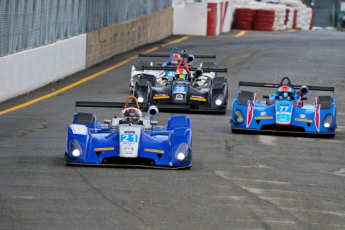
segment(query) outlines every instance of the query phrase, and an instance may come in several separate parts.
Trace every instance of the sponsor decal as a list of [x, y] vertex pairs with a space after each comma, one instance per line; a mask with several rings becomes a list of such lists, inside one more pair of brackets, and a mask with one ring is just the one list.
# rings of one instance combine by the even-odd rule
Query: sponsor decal
[[151, 152], [164, 154], [164, 150], [159, 150], [147, 148], [144, 148], [144, 151], [147, 152]]
[[279, 121], [288, 121], [288, 117], [285, 115], [280, 115], [279, 117]]
[[175, 96], [175, 100], [183, 100], [183, 95], [181, 94], [176, 94]]
[[262, 116], [266, 116], [266, 112], [261, 112], [260, 115]]
[[94, 148], [94, 151], [110, 151], [116, 149], [113, 147], [104, 147], [100, 148]]
[[124, 133], [135, 133], [135, 131], [124, 131]]
[[131, 152], [133, 151], [133, 147], [129, 146], [125, 146], [124, 151], [128, 151]]
[[192, 96], [191, 95], [190, 100], [201, 101], [206, 102], [206, 98], [202, 96]]
[[305, 119], [306, 117], [306, 115], [304, 114], [300, 114], [300, 118]]
[[305, 122], [310, 123], [313, 121], [308, 119], [302, 118], [295, 118], [295, 121]]
[[257, 116], [256, 118], [255, 116], [255, 120], [260, 120], [269, 119], [273, 119], [273, 116]]

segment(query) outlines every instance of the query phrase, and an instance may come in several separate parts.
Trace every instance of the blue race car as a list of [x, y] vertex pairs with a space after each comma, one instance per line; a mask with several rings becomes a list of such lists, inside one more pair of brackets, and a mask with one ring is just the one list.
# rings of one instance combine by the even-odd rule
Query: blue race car
[[[190, 117], [185, 115], [173, 116], [169, 118], [166, 125], [162, 126], [157, 126], [157, 121], [151, 120], [158, 115], [158, 107], [147, 104], [140, 110], [139, 104], [134, 96], [129, 96], [126, 103], [106, 102], [98, 102], [76, 101], [76, 107], [84, 107], [123, 108], [119, 116], [116, 116], [110, 120], [105, 120], [103, 124], [97, 120], [97, 116], [90, 113], [76, 112], [73, 118], [73, 122], [68, 128], [65, 157], [66, 165], [120, 166], [157, 168], [174, 169], [188, 169], [192, 167], [192, 134]], [[147, 115], [144, 117], [142, 113], [147, 109]]]
[[334, 92], [334, 87], [296, 85], [292, 85], [289, 78], [284, 77], [279, 84], [271, 83], [239, 82], [239, 86], [265, 87], [276, 88], [276, 93], [262, 96], [267, 100], [262, 101], [258, 100], [255, 93], [248, 91], [238, 91], [233, 102], [232, 111], [232, 115], [230, 120], [232, 132], [255, 131], [283, 132], [285, 133], [314, 134], [330, 137], [334, 137], [337, 126], [336, 121], [336, 107], [335, 100], [333, 95], [320, 96], [316, 96], [313, 103], [308, 104], [303, 102], [308, 99], [305, 97], [309, 90], [326, 91], [330, 91]]

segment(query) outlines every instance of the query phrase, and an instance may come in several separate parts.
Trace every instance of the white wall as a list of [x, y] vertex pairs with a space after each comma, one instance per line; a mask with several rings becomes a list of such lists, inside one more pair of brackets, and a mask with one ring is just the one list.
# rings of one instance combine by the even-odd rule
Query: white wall
[[184, 8], [176, 7], [174, 8], [173, 21], [174, 19], [173, 26], [173, 35], [193, 35], [206, 36], [207, 14], [207, 2], [202, 2], [190, 3], [186, 2], [184, 5]]
[[34, 49], [28, 50], [3, 57], [0, 57], [0, 102], [21, 95], [68, 76], [81, 70], [85, 69], [86, 51], [86, 33], [72, 38], [59, 41], [53, 44], [40, 47]]
[[[216, 36], [222, 33], [226, 33], [230, 31], [233, 19], [233, 0], [205, 0], [201, 2], [194, 2], [190, 3], [186, 0], [183, 2], [182, 0], [181, 4], [177, 1], [174, 8], [173, 20], [173, 35], [190, 35], [205, 36], [211, 34], [207, 34], [207, 29], [210, 25], [208, 25], [208, 3], [217, 3], [217, 11], [214, 16], [217, 18], [217, 25], [211, 25], [216, 26]], [[223, 20], [223, 25], [221, 29], [221, 23]], [[222, 3], [223, 7], [220, 7]]]

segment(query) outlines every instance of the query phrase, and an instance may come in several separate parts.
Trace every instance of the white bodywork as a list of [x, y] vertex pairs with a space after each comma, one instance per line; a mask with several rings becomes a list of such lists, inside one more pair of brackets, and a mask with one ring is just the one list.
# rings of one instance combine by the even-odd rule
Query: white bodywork
[[77, 124], [71, 124], [70, 126], [73, 133], [74, 134], [83, 135], [87, 135], [87, 127], [85, 125]]
[[198, 83], [199, 87], [207, 87], [209, 84], [211, 79], [215, 78], [215, 73], [213, 72], [209, 72], [211, 73], [204, 73], [199, 77], [198, 78]]
[[138, 157], [139, 144], [141, 135], [141, 131], [142, 127], [138, 125], [134, 125], [128, 126], [129, 125], [124, 126], [120, 125], [122, 126], [119, 126], [119, 146], [120, 150], [119, 155], [121, 157], [131, 158], [135, 158]]
[[[130, 78], [130, 87], [129, 87], [131, 92], [133, 92], [134, 88], [134, 84], [136, 80], [138, 80], [141, 74], [143, 73], [156, 76], [157, 83], [159, 83], [161, 81], [162, 77], [165, 77], [165, 71], [163, 70], [138, 70], [134, 67], [136, 66], [132, 66]], [[152, 67], [152, 62], [151, 65]]]

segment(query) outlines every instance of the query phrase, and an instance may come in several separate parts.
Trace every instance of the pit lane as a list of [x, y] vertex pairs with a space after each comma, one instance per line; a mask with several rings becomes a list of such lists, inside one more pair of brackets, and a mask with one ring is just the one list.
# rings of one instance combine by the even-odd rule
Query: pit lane
[[[325, 31], [266, 32], [247, 32], [244, 36], [235, 37], [240, 31], [235, 31], [215, 37], [192, 37], [175, 45], [192, 54], [216, 54], [218, 66], [228, 68], [229, 96], [229, 106], [226, 115], [191, 114], [193, 133], [193, 166], [191, 170], [178, 171], [124, 168], [66, 167], [63, 160], [67, 126], [72, 122], [75, 100], [110, 101], [124, 101], [130, 93], [128, 87], [131, 62], [73, 88], [31, 105], [0, 116], [0, 212], [1, 229], [294, 229], [345, 229], [345, 182], [344, 134], [345, 86], [344, 45], [345, 33]], [[286, 136], [231, 134], [229, 124], [231, 105], [240, 81], [276, 82], [287, 75], [295, 84], [309, 84], [335, 87], [338, 129], [335, 138], [327, 139]], [[92, 68], [0, 105], [1, 111], [45, 95], [114, 65], [154, 46], [167, 43], [179, 37], [170, 37], [160, 43], [149, 45], [115, 57]], [[95, 113], [104, 119], [115, 115], [116, 111], [101, 109]], [[161, 113], [158, 118], [159, 124], [164, 124], [173, 113]], [[169, 53], [174, 44], [159, 48], [155, 53]], [[250, 88], [261, 96], [266, 90], [258, 88]]]

